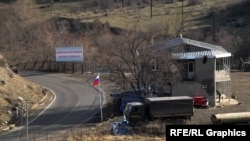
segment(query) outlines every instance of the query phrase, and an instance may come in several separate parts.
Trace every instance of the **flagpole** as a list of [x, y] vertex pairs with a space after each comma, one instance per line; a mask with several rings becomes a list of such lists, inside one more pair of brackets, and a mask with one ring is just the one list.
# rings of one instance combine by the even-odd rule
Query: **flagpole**
[[103, 122], [103, 118], [102, 109], [102, 96], [100, 92], [100, 85], [101, 83], [99, 74], [98, 73], [99, 79], [98, 92], [99, 92], [100, 98], [100, 103], [101, 117], [101, 122]]

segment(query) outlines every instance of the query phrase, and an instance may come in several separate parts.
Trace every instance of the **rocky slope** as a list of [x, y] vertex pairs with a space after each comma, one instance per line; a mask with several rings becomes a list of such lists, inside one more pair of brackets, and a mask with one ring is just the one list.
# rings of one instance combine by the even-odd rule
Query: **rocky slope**
[[0, 66], [0, 133], [5, 131], [14, 126], [18, 126], [18, 122], [22, 115], [24, 118], [26, 115], [26, 102], [27, 100], [28, 109], [31, 109], [30, 114], [35, 114], [31, 111], [37, 109], [39, 106], [39, 102], [41, 102], [46, 94], [43, 87], [25, 79], [20, 76], [19, 77], [18, 70], [15, 68], [11, 67], [7, 64], [5, 62], [3, 58], [4, 57], [0, 58], [1, 61]]

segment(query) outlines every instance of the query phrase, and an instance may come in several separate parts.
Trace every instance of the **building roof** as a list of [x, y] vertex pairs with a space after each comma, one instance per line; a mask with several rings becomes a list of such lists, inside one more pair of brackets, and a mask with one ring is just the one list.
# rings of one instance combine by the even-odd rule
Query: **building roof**
[[209, 58], [215, 58], [213, 57], [217, 58], [230, 57], [231, 55], [231, 53], [228, 53], [220, 51], [209, 50], [207, 51], [192, 52], [180, 53], [172, 53], [172, 54], [175, 58], [182, 59], [188, 59], [203, 58], [205, 56], [207, 56]]
[[201, 58], [205, 56], [212, 58], [213, 57], [217, 58], [226, 57], [230, 57], [231, 55], [231, 53], [227, 51], [221, 46], [211, 44], [203, 42], [185, 38], [181, 37], [176, 37], [178, 38], [175, 38], [157, 45], [156, 46], [159, 50], [163, 50], [172, 48], [183, 45], [188, 45], [196, 47], [202, 49], [200, 50], [192, 51], [176, 52], [171, 52], [173, 56], [178, 58], [181, 59], [190, 59]]

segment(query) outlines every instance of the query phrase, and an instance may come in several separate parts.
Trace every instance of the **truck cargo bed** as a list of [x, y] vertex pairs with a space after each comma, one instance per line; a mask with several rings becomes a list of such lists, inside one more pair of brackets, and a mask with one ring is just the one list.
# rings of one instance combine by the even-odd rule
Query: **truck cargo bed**
[[179, 117], [192, 116], [193, 114], [193, 98], [188, 96], [176, 96], [172, 97], [159, 97], [147, 98], [146, 101], [146, 110], [147, 114], [149, 114], [151, 118], [170, 117]]

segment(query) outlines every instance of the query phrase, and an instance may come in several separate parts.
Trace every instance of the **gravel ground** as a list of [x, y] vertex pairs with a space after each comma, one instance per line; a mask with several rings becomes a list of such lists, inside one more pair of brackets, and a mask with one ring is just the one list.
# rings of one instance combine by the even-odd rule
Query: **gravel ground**
[[[227, 113], [246, 112], [250, 112], [250, 90], [249, 92], [250, 84], [250, 72], [241, 72], [233, 71], [231, 74], [231, 80], [232, 78], [231, 85], [232, 91], [235, 95], [236, 97], [235, 101], [233, 100], [235, 99], [223, 99], [224, 103], [222, 101], [221, 106], [217, 106], [212, 108], [206, 109], [194, 109], [194, 115], [191, 120], [187, 122], [187, 124], [202, 125], [212, 124], [211, 117], [214, 114]], [[237, 102], [238, 103], [233, 103], [232, 105], [226, 103], [230, 100], [235, 102]]]

